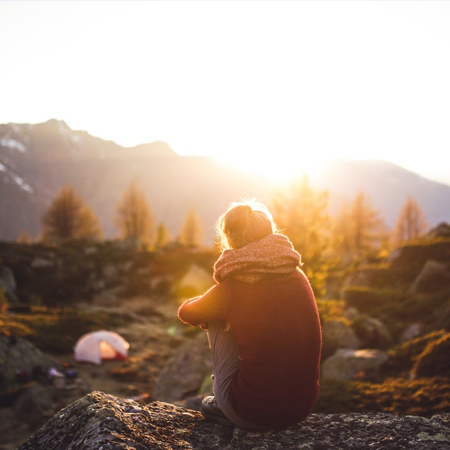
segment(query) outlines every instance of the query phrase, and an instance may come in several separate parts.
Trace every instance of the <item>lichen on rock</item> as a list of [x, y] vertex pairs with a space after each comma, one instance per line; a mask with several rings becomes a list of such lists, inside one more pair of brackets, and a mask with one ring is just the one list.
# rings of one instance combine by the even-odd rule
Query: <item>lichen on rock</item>
[[121, 449], [148, 450], [237, 450], [290, 448], [310, 450], [351, 449], [363, 449], [368, 448], [400, 450], [448, 450], [450, 446], [450, 414], [437, 415], [430, 419], [417, 416], [398, 416], [384, 413], [368, 414], [312, 414], [303, 422], [283, 430], [274, 430], [263, 432], [252, 432], [236, 428], [226, 427], [206, 421], [199, 412], [177, 407], [168, 403], [156, 402], [146, 405], [94, 391], [54, 415], [47, 424], [17, 450], [76, 450], [117, 450]]

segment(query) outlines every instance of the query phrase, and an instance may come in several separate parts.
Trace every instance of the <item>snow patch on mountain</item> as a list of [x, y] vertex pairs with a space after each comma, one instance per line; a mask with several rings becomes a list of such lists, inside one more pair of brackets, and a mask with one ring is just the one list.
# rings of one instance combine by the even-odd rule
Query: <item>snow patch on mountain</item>
[[78, 145], [79, 145], [82, 143], [82, 139], [81, 136], [77, 135], [78, 134], [74, 134], [69, 138], [73, 141], [72, 142]]
[[33, 189], [31, 186], [24, 182], [22, 178], [17, 175], [13, 174], [11, 174], [12, 179], [13, 179], [18, 186], [23, 190], [30, 193], [33, 193]]
[[22, 153], [25, 153], [27, 149], [26, 148], [24, 144], [14, 139], [7, 137], [5, 137], [0, 139], [0, 145], [11, 149], [16, 150]]
[[6, 179], [4, 179], [4, 183], [9, 183], [8, 179], [10, 179], [18, 185], [22, 190], [27, 192], [29, 193], [33, 193], [34, 191], [32, 187], [27, 183], [19, 176], [16, 174], [12, 173], [12, 171], [7, 168], [4, 164], [0, 163], [0, 172], [2, 172], [6, 174]]

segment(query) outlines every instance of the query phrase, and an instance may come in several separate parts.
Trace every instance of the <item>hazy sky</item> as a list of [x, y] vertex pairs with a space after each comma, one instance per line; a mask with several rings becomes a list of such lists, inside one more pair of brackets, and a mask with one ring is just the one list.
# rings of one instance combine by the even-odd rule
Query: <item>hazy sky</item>
[[98, 1], [0, 1], [0, 123], [18, 122], [37, 123], [53, 118], [62, 119], [73, 129], [79, 129], [126, 146], [163, 139], [179, 154], [203, 154], [224, 162], [276, 175], [297, 173], [325, 158], [357, 158], [386, 159], [432, 178], [450, 181], [450, 2], [413, 1], [352, 1], [348, 2], [264, 1], [180, 1]]

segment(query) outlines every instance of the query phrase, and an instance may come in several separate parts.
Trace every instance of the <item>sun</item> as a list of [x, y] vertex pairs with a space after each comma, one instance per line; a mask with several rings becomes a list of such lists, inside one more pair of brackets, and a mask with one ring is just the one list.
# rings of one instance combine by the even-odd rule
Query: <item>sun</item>
[[273, 184], [282, 185], [288, 183], [293, 179], [307, 175], [311, 177], [316, 173], [325, 162], [325, 158], [317, 157], [313, 155], [307, 157], [294, 154], [284, 154], [280, 152], [276, 154], [267, 153], [262, 155], [246, 154], [231, 158], [230, 155], [225, 156], [221, 155], [212, 158], [216, 161], [216, 163], [224, 165], [240, 171], [246, 173], [266, 179]]

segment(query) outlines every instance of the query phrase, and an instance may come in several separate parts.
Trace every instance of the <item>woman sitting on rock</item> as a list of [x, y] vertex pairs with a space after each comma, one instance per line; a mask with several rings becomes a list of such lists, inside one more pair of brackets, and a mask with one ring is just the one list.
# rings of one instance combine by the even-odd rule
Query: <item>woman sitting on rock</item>
[[202, 296], [185, 301], [180, 308], [178, 315], [181, 321], [207, 329], [212, 354], [214, 395], [203, 399], [201, 409], [204, 416], [223, 424], [233, 424], [248, 430], [261, 430], [286, 427], [305, 419], [316, 400], [319, 390], [319, 370], [321, 346], [321, 330], [315, 298], [308, 279], [300, 269], [301, 259], [286, 236], [277, 233], [271, 214], [264, 205], [253, 201], [232, 204], [230, 208], [220, 219], [217, 227], [223, 250], [214, 267], [214, 280], [218, 283]]

